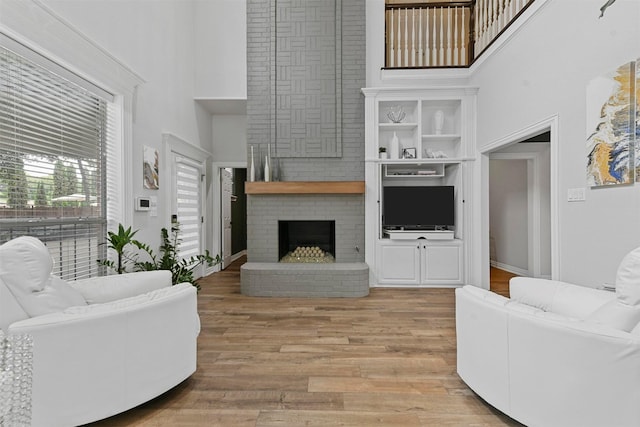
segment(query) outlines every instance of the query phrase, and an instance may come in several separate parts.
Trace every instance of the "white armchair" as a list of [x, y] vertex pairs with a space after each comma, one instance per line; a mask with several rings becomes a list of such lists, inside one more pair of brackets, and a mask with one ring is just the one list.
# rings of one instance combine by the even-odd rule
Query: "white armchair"
[[528, 426], [561, 427], [640, 427], [640, 305], [640, 247], [627, 255], [618, 267], [615, 293], [557, 281], [520, 277], [510, 280], [510, 299], [470, 285], [456, 290], [457, 372], [470, 388], [495, 407]]
[[196, 369], [197, 337], [200, 330], [195, 287], [187, 283], [171, 286], [171, 273], [167, 271], [143, 272], [109, 276], [67, 283], [51, 275], [52, 261], [46, 248], [37, 238], [21, 237], [0, 246], [0, 327], [11, 334], [29, 334], [33, 340], [32, 426], [50, 427], [79, 425], [105, 418], [139, 405], [165, 392], [189, 377]]

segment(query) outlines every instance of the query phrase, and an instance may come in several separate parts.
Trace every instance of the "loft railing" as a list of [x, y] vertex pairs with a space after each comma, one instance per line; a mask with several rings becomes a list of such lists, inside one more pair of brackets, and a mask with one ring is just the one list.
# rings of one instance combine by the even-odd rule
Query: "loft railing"
[[491, 44], [534, 0], [474, 0], [469, 1], [438, 3], [433, 2], [390, 4], [386, 5], [385, 19], [386, 35], [385, 68], [422, 68], [445, 67], [469, 67]]

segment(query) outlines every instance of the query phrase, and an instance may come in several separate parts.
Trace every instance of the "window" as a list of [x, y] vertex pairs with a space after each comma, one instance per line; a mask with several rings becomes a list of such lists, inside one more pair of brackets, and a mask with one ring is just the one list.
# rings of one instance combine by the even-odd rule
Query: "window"
[[46, 60], [34, 61], [0, 46], [0, 244], [21, 235], [31, 235], [39, 238], [48, 246], [54, 260], [54, 273], [68, 280], [99, 275], [100, 269], [96, 261], [106, 256], [107, 203], [108, 187], [118, 169], [107, 171], [107, 164], [119, 167], [116, 156], [114, 131], [117, 106], [109, 95], [98, 90], [92, 91], [83, 86], [92, 86], [88, 82], [81, 86], [63, 77], [54, 66], [45, 68]]

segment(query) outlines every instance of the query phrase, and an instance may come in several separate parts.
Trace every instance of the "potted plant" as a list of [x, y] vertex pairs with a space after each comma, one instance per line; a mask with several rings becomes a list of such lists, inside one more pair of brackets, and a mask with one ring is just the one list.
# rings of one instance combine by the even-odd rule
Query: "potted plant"
[[[170, 270], [172, 274], [172, 284], [187, 282], [200, 289], [194, 278], [194, 269], [198, 266], [204, 264], [211, 266], [219, 264], [221, 260], [220, 254], [212, 257], [207, 249], [204, 254], [195, 255], [189, 258], [180, 258], [179, 253], [179, 223], [173, 223], [171, 229], [171, 236], [166, 228], [162, 228], [161, 232], [162, 242], [158, 255], [148, 245], [132, 238], [139, 230], [131, 231], [131, 227], [125, 229], [123, 225], [119, 224], [118, 233], [108, 232], [107, 240], [109, 249], [113, 249], [117, 255], [117, 261], [107, 260], [99, 260], [98, 263], [114, 270], [119, 274], [133, 271]], [[146, 254], [147, 260], [141, 261], [140, 254]], [[128, 250], [129, 245], [134, 247], [138, 250]]]
[[379, 147], [379, 155], [380, 159], [387, 159], [388, 157], [387, 151], [386, 147]]
[[126, 230], [123, 225], [119, 224], [117, 233], [109, 231], [107, 236], [108, 248], [115, 250], [117, 258], [115, 262], [112, 260], [98, 260], [99, 264], [114, 269], [119, 275], [126, 271], [126, 266], [131, 260], [130, 254], [126, 251], [126, 247], [129, 245], [139, 246], [139, 242], [133, 238], [137, 231], [138, 230], [132, 231], [130, 226]]
[[219, 254], [212, 257], [207, 249], [204, 254], [192, 256], [188, 258], [181, 258], [179, 255], [179, 223], [173, 223], [171, 229], [171, 236], [165, 227], [161, 229], [162, 244], [159, 249], [161, 256], [157, 256], [153, 250], [147, 245], [141, 245], [137, 247], [147, 253], [151, 261], [136, 261], [134, 264], [135, 271], [168, 270], [172, 271], [172, 282], [174, 285], [180, 283], [189, 282], [199, 290], [200, 286], [196, 281], [194, 277], [194, 269], [200, 265], [205, 264], [210, 267], [219, 264], [222, 260]]

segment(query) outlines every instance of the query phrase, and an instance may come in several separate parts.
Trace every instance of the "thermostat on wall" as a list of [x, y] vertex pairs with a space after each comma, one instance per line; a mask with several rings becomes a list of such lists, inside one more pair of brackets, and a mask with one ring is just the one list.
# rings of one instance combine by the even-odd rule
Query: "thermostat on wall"
[[151, 206], [150, 199], [149, 197], [137, 197], [136, 199], [135, 210], [138, 211], [149, 211]]

